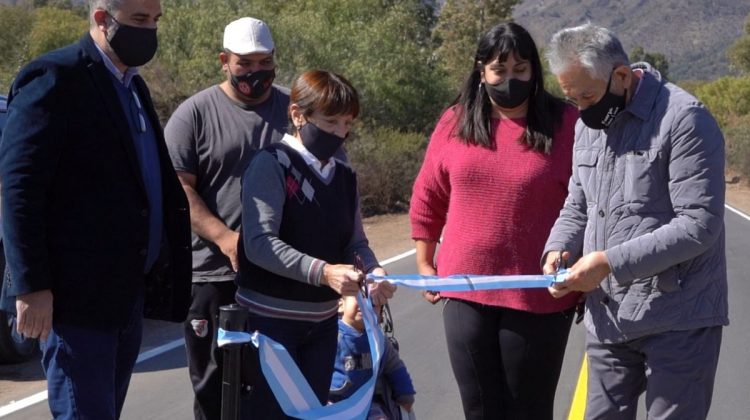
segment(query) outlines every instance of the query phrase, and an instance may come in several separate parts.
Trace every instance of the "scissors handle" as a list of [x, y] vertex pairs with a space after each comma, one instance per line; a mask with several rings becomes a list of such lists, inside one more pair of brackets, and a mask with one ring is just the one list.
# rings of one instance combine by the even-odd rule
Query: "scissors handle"
[[364, 264], [363, 260], [359, 254], [355, 252], [354, 255], [354, 267], [359, 270], [364, 272]]
[[567, 262], [562, 256], [564, 251], [560, 250], [556, 260], [556, 270], [559, 271], [565, 269], [567, 269]]
[[[365, 272], [365, 268], [363, 260], [359, 254], [355, 252], [354, 255], [354, 268], [363, 273]], [[360, 290], [363, 296], [367, 298], [369, 294], [365, 277], [363, 276], [360, 282]]]

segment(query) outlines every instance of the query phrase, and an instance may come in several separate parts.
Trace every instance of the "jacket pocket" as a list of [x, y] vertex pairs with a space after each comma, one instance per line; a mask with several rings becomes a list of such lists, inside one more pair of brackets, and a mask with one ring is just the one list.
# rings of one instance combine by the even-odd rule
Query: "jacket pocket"
[[626, 202], [635, 203], [647, 203], [653, 200], [659, 196], [660, 165], [658, 164], [659, 150], [655, 149], [650, 149], [646, 150], [636, 150], [627, 152], [624, 156], [623, 198]]
[[617, 308], [616, 322], [623, 336], [632, 338], [645, 333], [667, 329], [680, 324], [685, 311], [681, 289], [678, 283], [677, 269], [671, 268], [655, 276], [639, 279], [631, 285]]
[[578, 149], [575, 153], [575, 162], [578, 179], [585, 194], [588, 201], [592, 200], [595, 196], [597, 176], [597, 165], [599, 153], [599, 149]]
[[620, 317], [631, 321], [640, 321], [644, 316], [646, 311], [659, 311], [661, 308], [651, 308], [651, 302], [661, 296], [680, 291], [681, 290], [678, 271], [675, 267], [671, 267], [653, 276], [635, 280], [626, 291], [620, 303]]
[[[642, 319], [644, 308], [653, 297], [653, 278], [646, 278], [644, 279], [636, 279], [624, 292], [619, 302], [618, 315], [619, 320], [625, 323], [638, 321]], [[618, 293], [611, 293], [617, 302]]]
[[661, 292], [666, 293], [676, 292], [681, 290], [681, 284], [680, 273], [676, 267], [671, 267], [666, 270], [656, 275], [653, 282], [655, 287]]

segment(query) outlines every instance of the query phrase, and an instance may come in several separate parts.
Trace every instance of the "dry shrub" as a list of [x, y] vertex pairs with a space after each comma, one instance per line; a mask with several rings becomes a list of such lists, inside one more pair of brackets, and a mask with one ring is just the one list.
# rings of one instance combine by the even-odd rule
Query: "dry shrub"
[[739, 172], [746, 182], [750, 179], [750, 114], [729, 119], [723, 131], [725, 136], [726, 144], [726, 159], [728, 167], [733, 170]]
[[408, 208], [413, 182], [421, 166], [428, 138], [423, 133], [403, 132], [388, 128], [380, 128], [370, 131], [361, 133], [347, 145], [347, 151], [352, 164], [358, 175], [358, 185], [363, 216], [395, 212], [405, 212]]

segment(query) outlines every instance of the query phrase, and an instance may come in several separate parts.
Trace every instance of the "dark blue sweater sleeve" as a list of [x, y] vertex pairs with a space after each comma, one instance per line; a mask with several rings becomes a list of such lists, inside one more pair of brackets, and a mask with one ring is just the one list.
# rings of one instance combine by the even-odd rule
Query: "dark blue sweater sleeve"
[[411, 396], [416, 393], [410, 376], [403, 361], [400, 358], [397, 350], [392, 345], [389, 340], [385, 339], [386, 346], [385, 357], [383, 361], [383, 374], [393, 390], [394, 396], [397, 400], [404, 396]]

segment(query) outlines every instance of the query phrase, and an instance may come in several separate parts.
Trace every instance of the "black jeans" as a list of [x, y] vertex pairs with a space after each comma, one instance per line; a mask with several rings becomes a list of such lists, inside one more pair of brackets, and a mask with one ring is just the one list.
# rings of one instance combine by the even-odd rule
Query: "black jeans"
[[488, 306], [456, 299], [449, 299], [443, 308], [444, 327], [451, 364], [459, 389], [466, 419], [513, 419], [545, 420], [553, 418], [554, 397], [573, 316], [574, 309], [550, 314], [537, 314], [506, 308]]
[[[313, 322], [263, 317], [251, 313], [248, 322], [249, 331], [259, 331], [285, 347], [318, 398], [323, 405], [327, 402], [337, 349], [338, 317], [334, 316], [319, 322]], [[246, 379], [252, 388], [246, 402], [243, 402], [242, 419], [274, 420], [291, 418], [284, 414], [260, 369], [257, 351], [243, 361]]]
[[221, 416], [222, 384], [222, 350], [217, 347], [217, 337], [219, 310], [221, 306], [235, 303], [234, 295], [236, 291], [236, 287], [233, 281], [194, 283], [192, 287], [192, 300], [187, 319], [184, 323], [184, 332], [189, 372], [195, 395], [194, 404], [194, 415], [196, 420], [219, 420]]

